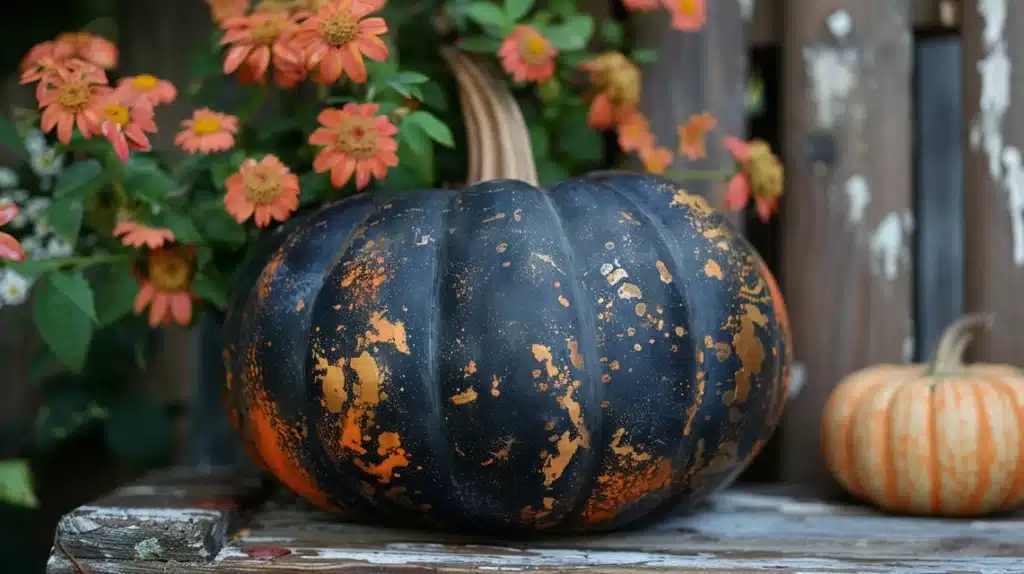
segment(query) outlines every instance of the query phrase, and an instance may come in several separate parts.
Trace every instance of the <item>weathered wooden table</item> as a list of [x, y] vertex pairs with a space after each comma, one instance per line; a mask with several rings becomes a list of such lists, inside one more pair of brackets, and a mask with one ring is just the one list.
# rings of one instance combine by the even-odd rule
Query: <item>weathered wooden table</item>
[[944, 520], [891, 517], [863, 507], [817, 502], [776, 489], [733, 489], [719, 494], [700, 511], [671, 517], [657, 525], [640, 531], [580, 538], [511, 543], [340, 523], [286, 494], [270, 489], [257, 478], [172, 470], [156, 474], [66, 515], [59, 523], [47, 569], [48, 573], [257, 572], [410, 572], [573, 571], [622, 573], [669, 572], [947, 573], [1024, 574], [1024, 513], [982, 520]]

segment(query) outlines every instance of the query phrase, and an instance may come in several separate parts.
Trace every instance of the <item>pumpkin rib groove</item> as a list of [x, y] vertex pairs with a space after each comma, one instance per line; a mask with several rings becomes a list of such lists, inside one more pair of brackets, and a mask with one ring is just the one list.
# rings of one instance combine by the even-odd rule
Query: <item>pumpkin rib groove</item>
[[[1010, 488], [997, 507], [1004, 508], [1014, 504], [1024, 491], [1024, 437], [1018, 437], [1018, 449], [1017, 458], [1011, 474], [1015, 479]], [[1022, 415], [1022, 408], [1017, 399], [1017, 395], [1010, 384], [997, 377], [990, 378], [996, 385], [1000, 392], [1006, 395], [1011, 404], [1016, 428], [1024, 428], [1024, 415]]]
[[[336, 251], [331, 262], [324, 272], [324, 276], [330, 276], [349, 251], [359, 231], [365, 227], [370, 218], [379, 212], [381, 203], [373, 195], [366, 195], [365, 198], [369, 201], [365, 208], [366, 212], [358, 221], [347, 235], [340, 249]], [[313, 344], [316, 339], [313, 335], [315, 321], [310, 320], [306, 326], [305, 339], [306, 343], [303, 364], [304, 373], [311, 375], [315, 372], [314, 365], [314, 353]], [[358, 506], [358, 513], [372, 512], [374, 508], [373, 502], [362, 496], [352, 497]], [[326, 283], [318, 283], [315, 294], [310, 298], [310, 309], [317, 309], [320, 296], [325, 290]], [[338, 464], [345, 461], [333, 461], [319, 441], [311, 441], [321, 452], [322, 459], [328, 464]], [[362, 492], [356, 484], [348, 492]], [[311, 224], [315, 215], [305, 222]], [[285, 240], [284, 247], [288, 245], [289, 241]], [[317, 483], [317, 478], [314, 474], [313, 479]], [[289, 239], [294, 240], [294, 233]], [[347, 500], [345, 505], [352, 505]], [[347, 200], [355, 202], [354, 198]]]
[[[968, 512], [977, 512], [983, 508], [987, 493], [992, 487], [992, 465], [994, 461], [995, 454], [990, 416], [986, 407], [984, 389], [979, 385], [974, 385], [972, 390], [978, 419], [978, 433], [977, 437], [978, 445], [978, 471], [977, 484], [968, 497]], [[984, 380], [990, 381], [996, 378], [983, 377]]]
[[[895, 398], [899, 391], [899, 384], [897, 388], [886, 397], [883, 410], [885, 414], [882, 433], [884, 441], [884, 456], [882, 460], [883, 471], [881, 497], [887, 506], [899, 509], [899, 486], [896, 474], [896, 465], [899, 459], [894, 440], [893, 423], [894, 411], [893, 406]], [[900, 385], [905, 384], [901, 381]]]
[[[642, 219], [649, 223], [660, 241], [667, 247], [666, 252], [672, 275], [677, 278], [688, 277], [683, 271], [684, 267], [675, 252], [683, 249], [665, 229], [661, 221], [644, 205], [618, 188], [614, 183], [598, 180], [598, 184], [609, 189], [624, 201], [634, 207]], [[682, 313], [686, 325], [693, 325], [693, 305], [687, 289], [680, 280], [674, 280], [672, 288], [682, 304]], [[682, 481], [691, 479], [688, 474], [674, 471], [668, 498], [671, 503], [676, 503], [692, 493]], [[692, 452], [692, 442], [682, 441], [673, 459], [673, 463], [682, 462], [687, 452]], [[692, 346], [691, 350], [695, 366], [700, 343], [696, 338], [687, 336]], [[697, 415], [700, 415], [701, 406], [712, 404], [708, 402], [697, 406]], [[678, 493], [672, 494], [673, 489], [679, 489]], [[690, 381], [693, 385], [697, 381]]]
[[930, 504], [932, 512], [941, 512], [943, 507], [942, 484], [942, 467], [939, 452], [937, 409], [937, 393], [933, 388], [929, 393], [929, 402], [927, 416], [929, 450], [931, 454], [929, 462], [930, 484]]
[[596, 421], [600, 429], [600, 440], [595, 440], [595, 427], [590, 425], [591, 448], [587, 449], [585, 475], [589, 478], [579, 488], [573, 502], [563, 515], [574, 518], [581, 515], [599, 484], [600, 470], [608, 454], [607, 449], [598, 449], [597, 445], [605, 445], [611, 435], [609, 431], [601, 404], [606, 395], [605, 385], [600, 379], [601, 369], [599, 359], [601, 354], [596, 324], [590, 306], [583, 305], [584, 297], [584, 286], [575, 257], [576, 249], [564, 227], [561, 209], [555, 201], [555, 188], [572, 184], [568, 181], [555, 186], [551, 191], [541, 187], [537, 188], [546, 206], [551, 212], [557, 224], [557, 233], [566, 258], [566, 275], [570, 278], [569, 291], [575, 301], [580, 302], [575, 307], [578, 322], [580, 347], [584, 349], [581, 387], [588, 389], [589, 410], [598, 413], [592, 416], [591, 425]]
[[[441, 344], [443, 318], [447, 316], [448, 308], [444, 294], [445, 271], [447, 267], [449, 242], [448, 233], [450, 218], [455, 203], [459, 196], [459, 192], [453, 192], [448, 195], [446, 204], [441, 213], [434, 262], [433, 276], [429, 284], [431, 300], [438, 301], [434, 311], [427, 320], [425, 327], [430, 336], [427, 340], [428, 347], [426, 353], [427, 381], [440, 381], [441, 365], [438, 357]], [[452, 512], [457, 515], [463, 513], [466, 507], [459, 493], [454, 462], [454, 448], [450, 439], [451, 433], [447, 426], [440, 385], [426, 384], [425, 389], [430, 404], [432, 420], [438, 421], [436, 425], [431, 425], [427, 440], [438, 474], [447, 471], [446, 491], [449, 493], [444, 498], [453, 504]]]

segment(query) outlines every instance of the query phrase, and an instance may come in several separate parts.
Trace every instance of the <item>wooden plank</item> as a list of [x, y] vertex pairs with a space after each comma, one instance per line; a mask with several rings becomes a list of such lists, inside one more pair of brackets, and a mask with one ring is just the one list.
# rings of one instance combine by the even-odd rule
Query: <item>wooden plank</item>
[[365, 572], [474, 572], [495, 570], [635, 572], [811, 572], [920, 573], [942, 571], [1003, 573], [1018, 572], [1024, 557], [1024, 548], [1019, 543], [1024, 526], [1024, 513], [979, 520], [948, 520], [889, 516], [867, 507], [820, 501], [795, 488], [729, 489], [690, 513], [682, 510], [647, 528], [596, 536], [512, 540], [368, 526], [341, 522], [290, 495], [278, 496], [263, 505], [212, 560], [147, 561], [69, 554], [55, 550], [46, 568], [50, 574], [83, 571], [98, 573], [324, 571]]
[[962, 117], [961, 41], [957, 35], [918, 40], [916, 44], [916, 155], [915, 159], [917, 188], [916, 209], [917, 230], [916, 253], [916, 320], [917, 360], [930, 360], [943, 329], [964, 312], [964, 263], [963, 240], [964, 223], [963, 162], [963, 123], [949, 119]]
[[785, 0], [787, 35], [783, 46], [784, 156], [787, 184], [781, 220], [781, 282], [788, 304], [794, 340], [794, 373], [804, 373], [802, 382], [794, 376], [794, 390], [783, 419], [782, 480], [825, 489], [833, 487], [820, 454], [819, 433], [821, 411], [830, 392], [842, 377], [869, 364], [908, 360], [914, 355], [912, 285], [911, 63], [910, 0]]
[[[746, 64], [746, 54], [740, 0], [707, 2], [707, 23], [699, 33], [678, 31], [672, 28], [664, 10], [631, 14], [631, 25], [638, 47], [658, 51], [658, 60], [643, 67], [641, 109], [649, 119], [652, 129], [660, 143], [674, 149], [678, 140], [677, 127], [687, 121], [691, 115], [708, 111], [717, 118], [717, 133], [743, 138], [745, 132], [744, 103]], [[732, 162], [724, 150], [715, 140], [708, 146], [708, 159], [693, 162], [676, 157], [673, 169], [717, 169]], [[687, 190], [703, 195], [716, 207], [723, 208], [725, 186], [712, 186], [706, 181], [687, 183]], [[732, 220], [738, 224], [741, 219], [733, 214]]]
[[260, 495], [262, 483], [260, 478], [223, 471], [199, 474], [186, 470], [174, 469], [161, 473], [157, 473], [138, 482], [121, 488], [91, 504], [80, 507], [62, 517], [56, 528], [55, 545], [56, 553], [82, 559], [113, 559], [141, 561], [207, 561], [216, 556], [227, 540], [227, 532], [236, 528], [242, 510]]
[[964, 7], [963, 19], [964, 113], [969, 126], [969, 147], [964, 158], [965, 186], [970, 192], [970, 200], [965, 203], [966, 306], [968, 310], [993, 312], [996, 318], [993, 330], [973, 345], [971, 355], [973, 359], [1024, 365], [1024, 329], [1024, 307], [1019, 296], [1024, 290], [1024, 168], [1020, 149], [1024, 142], [1024, 88], [1017, 66], [1024, 62], [1024, 2], [1005, 1], [969, 2]]

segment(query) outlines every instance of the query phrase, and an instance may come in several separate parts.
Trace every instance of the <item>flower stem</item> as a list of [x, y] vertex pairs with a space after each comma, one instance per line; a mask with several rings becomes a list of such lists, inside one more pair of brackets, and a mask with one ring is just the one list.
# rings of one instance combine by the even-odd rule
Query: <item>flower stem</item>
[[135, 253], [123, 253], [119, 254], [105, 254], [85, 256], [74, 256], [37, 261], [31, 261], [32, 265], [38, 269], [44, 270], [48, 270], [64, 268], [69, 268], [79, 269], [100, 264], [113, 264], [133, 261], [135, 258]]

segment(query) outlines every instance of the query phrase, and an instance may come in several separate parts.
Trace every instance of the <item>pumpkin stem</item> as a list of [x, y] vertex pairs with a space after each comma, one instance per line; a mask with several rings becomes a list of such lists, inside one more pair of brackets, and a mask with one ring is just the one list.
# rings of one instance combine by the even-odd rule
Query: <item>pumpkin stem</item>
[[955, 371], [963, 366], [963, 354], [973, 338], [976, 331], [990, 329], [995, 318], [989, 313], [971, 313], [963, 316], [952, 322], [944, 331], [935, 351], [932, 368], [932, 372], [942, 372]]

